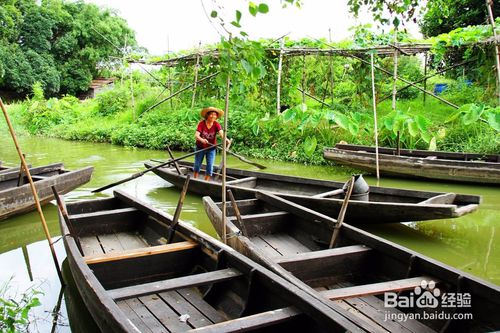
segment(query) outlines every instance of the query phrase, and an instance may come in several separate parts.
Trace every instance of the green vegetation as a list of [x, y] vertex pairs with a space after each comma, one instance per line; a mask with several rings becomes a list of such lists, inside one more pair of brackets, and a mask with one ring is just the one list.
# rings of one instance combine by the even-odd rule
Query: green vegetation
[[32, 85], [36, 82], [40, 82], [46, 96], [54, 96], [62, 93], [77, 94], [86, 91], [94, 77], [110, 72], [110, 67], [117, 62], [111, 58], [122, 57], [122, 50], [136, 45], [134, 33], [123, 19], [108, 10], [102, 10], [94, 4], [87, 4], [82, 1], [50, 0], [46, 1], [24, 0], [2, 0], [0, 8], [0, 87], [23, 95], [31, 92]]
[[23, 332], [28, 332], [28, 327], [30, 324], [30, 313], [31, 309], [41, 305], [41, 304], [37, 296], [41, 294], [41, 292], [31, 288], [21, 294], [20, 297], [9, 295], [10, 289], [9, 285], [10, 281], [8, 281], [2, 286], [0, 286], [0, 332], [10, 333]]
[[[229, 136], [235, 139], [233, 149], [251, 156], [315, 164], [324, 163], [321, 150], [340, 141], [371, 145], [374, 141], [374, 126], [371, 89], [371, 67], [367, 64], [368, 54], [360, 57], [308, 55], [284, 57], [281, 81], [281, 106], [287, 106], [286, 111], [277, 113], [276, 94], [278, 52], [270, 52], [266, 48], [278, 46], [277, 41], [248, 41], [243, 30], [239, 35], [216, 45], [218, 56], [204, 55], [197, 70], [198, 79], [219, 73], [216, 77], [197, 85], [195, 104], [191, 106], [192, 90], [187, 90], [164, 103], [159, 101], [191, 84], [195, 76], [194, 62], [178, 61], [173, 68], [165, 66], [154, 72], [154, 77], [137, 72], [128, 73], [123, 68], [114, 74], [119, 78], [114, 88], [98, 95], [95, 99], [82, 102], [71, 96], [44, 99], [44, 82], [33, 84], [32, 98], [10, 107], [17, 123], [33, 134], [157, 149], [164, 149], [168, 144], [172, 149], [191, 150], [194, 144], [193, 131], [199, 119], [199, 109], [209, 105], [223, 108], [228, 77], [230, 81], [230, 105]], [[500, 146], [499, 130], [500, 111], [495, 102], [494, 73], [490, 70], [493, 56], [492, 45], [483, 45], [478, 62], [427, 80], [428, 90], [438, 83], [448, 84], [441, 97], [463, 107], [457, 110], [429, 96], [424, 100], [420, 90], [397, 81], [398, 97], [395, 111], [391, 107], [392, 76], [377, 70], [375, 76], [378, 105], [378, 137], [381, 145], [395, 147], [398, 134], [403, 148], [462, 150], [483, 153], [498, 153]], [[488, 25], [454, 30], [434, 38], [433, 56], [436, 69], [459, 49], [462, 60], [477, 55], [477, 49], [469, 45], [492, 33]], [[354, 28], [352, 40], [329, 45], [323, 40], [304, 39], [296, 41], [285, 39], [285, 47], [345, 48], [368, 47], [393, 43], [393, 32], [377, 35], [366, 25]], [[423, 78], [422, 58], [400, 54], [398, 62], [398, 76], [410, 82]], [[413, 16], [414, 2], [397, 1], [393, 9], [401, 18]], [[390, 74], [393, 70], [393, 58], [375, 54], [375, 65]], [[265, 14], [268, 9], [265, 5], [250, 3], [250, 15]], [[398, 42], [413, 41], [410, 35], [398, 29]], [[237, 13], [232, 25], [240, 30], [241, 13]], [[378, 12], [385, 7], [374, 0], [372, 10]], [[360, 1], [350, 1], [350, 6], [362, 6]], [[289, 4], [300, 5], [300, 1], [285, 1]], [[212, 11], [211, 17], [218, 20], [218, 13]]]

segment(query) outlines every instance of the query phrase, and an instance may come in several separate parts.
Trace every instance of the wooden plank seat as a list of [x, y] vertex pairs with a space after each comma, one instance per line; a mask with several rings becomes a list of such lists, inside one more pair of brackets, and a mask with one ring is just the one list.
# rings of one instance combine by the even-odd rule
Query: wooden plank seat
[[396, 292], [410, 290], [421, 285], [422, 280], [436, 280], [427, 276], [422, 276], [420, 277], [416, 277], [410, 278], [370, 284], [328, 290], [320, 292], [323, 296], [329, 299], [334, 300], [381, 294], [387, 292]]
[[437, 195], [418, 203], [418, 205], [437, 204], [452, 204], [456, 198], [456, 194], [454, 193], [445, 193], [443, 194]]
[[132, 213], [136, 213], [139, 211], [135, 208], [127, 207], [128, 208], [123, 208], [93, 212], [88, 213], [74, 214], [70, 215], [69, 217], [74, 225], [81, 223], [85, 223], [88, 221], [94, 222], [97, 219], [104, 221], [110, 218], [116, 220], [124, 216], [126, 216]]
[[191, 241], [183, 241], [174, 243], [162, 245], [146, 247], [143, 248], [126, 250], [109, 253], [85, 256], [84, 258], [86, 263], [90, 265], [91, 264], [120, 260], [135, 258], [152, 255], [186, 250], [193, 249], [199, 246], [197, 242]]
[[239, 318], [192, 330], [190, 332], [206, 333], [210, 332], [215, 333], [244, 332], [251, 329], [253, 330], [265, 327], [290, 320], [302, 314], [298, 309], [291, 307], [287, 307], [285, 308], [281, 308]]
[[348, 246], [330, 249], [300, 253], [293, 255], [289, 256], [285, 256], [275, 259], [277, 263], [284, 267], [299, 266], [306, 264], [310, 265], [311, 263], [319, 261], [320, 262], [326, 260], [330, 261], [333, 260], [342, 260], [346, 257], [351, 257], [357, 255], [363, 255], [373, 250], [367, 246], [361, 245], [351, 245], [353, 246]]
[[242, 273], [235, 269], [231, 268], [224, 269], [175, 278], [167, 280], [147, 283], [133, 286], [114, 289], [108, 291], [109, 295], [115, 300], [119, 300], [143, 296], [156, 293], [164, 292], [177, 289], [211, 284], [228, 280], [242, 275]]

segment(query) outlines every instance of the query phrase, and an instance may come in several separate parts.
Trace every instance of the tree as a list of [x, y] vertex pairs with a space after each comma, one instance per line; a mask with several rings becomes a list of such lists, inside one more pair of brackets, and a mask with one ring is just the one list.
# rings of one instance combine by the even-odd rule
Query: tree
[[136, 47], [135, 35], [124, 20], [111, 11], [81, 1], [71, 2], [64, 0], [43, 0], [40, 4], [34, 0], [3, 0], [0, 9], [0, 66], [0, 84], [3, 88], [26, 94], [30, 92], [32, 84], [36, 81], [41, 82], [46, 95], [54, 95], [60, 93], [76, 94], [89, 88], [92, 78], [100, 75], [100, 70], [113, 61], [113, 57], [121, 57], [121, 50], [126, 46]]
[[[422, 33], [427, 37], [436, 36], [443, 33], [447, 33], [455, 29], [476, 25], [485, 25], [489, 24], [487, 14], [487, 9], [484, 0], [432, 0], [427, 3], [423, 17], [419, 24]], [[500, 17], [500, 6], [494, 7], [494, 17]]]

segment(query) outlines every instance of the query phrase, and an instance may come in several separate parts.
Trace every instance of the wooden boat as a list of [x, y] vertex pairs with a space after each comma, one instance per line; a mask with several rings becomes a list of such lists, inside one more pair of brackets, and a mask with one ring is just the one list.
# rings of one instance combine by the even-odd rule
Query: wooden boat
[[[73, 171], [65, 170], [62, 163], [57, 163], [39, 167], [30, 168], [30, 172], [39, 196], [42, 205], [54, 199], [51, 187], [55, 185], [60, 193], [66, 193], [89, 181], [94, 167], [88, 167]], [[0, 173], [0, 221], [14, 215], [27, 212], [36, 209], [31, 189], [26, 176], [20, 177], [19, 168], [13, 170]]]
[[[419, 221], [458, 217], [476, 210], [481, 200], [480, 196], [459, 194], [408, 190], [393, 188], [370, 186], [368, 198], [365, 194], [351, 196], [348, 210], [345, 219], [349, 224], [376, 223], [393, 223], [409, 221]], [[280, 175], [236, 169], [227, 168], [227, 185], [237, 199], [252, 198], [257, 190], [267, 191], [329, 216], [338, 217], [344, 194], [342, 190], [344, 183], [339, 182]], [[153, 171], [159, 176], [177, 187], [181, 189], [188, 174], [192, 174], [192, 163], [182, 162], [178, 165], [181, 175], [177, 172], [176, 168], [159, 168]], [[221, 180], [208, 181], [191, 178], [189, 191], [201, 195], [206, 195], [221, 199]], [[146, 163], [146, 167], [150, 168], [154, 164]]]
[[[388, 148], [379, 148], [379, 170], [382, 175], [412, 177], [458, 182], [464, 182], [493, 184], [500, 185], [500, 155], [488, 155], [465, 153], [459, 153], [436, 151], [412, 150], [400, 149], [400, 156], [396, 154], [396, 149]], [[343, 144], [338, 144], [333, 148], [326, 148], [323, 153], [325, 159], [355, 168], [375, 172], [376, 168], [375, 147]]]
[[66, 217], [59, 215], [62, 234], [71, 236], [64, 238], [68, 262], [76, 285], [89, 311], [102, 332], [243, 332], [303, 332], [307, 331], [326, 332], [363, 331], [345, 317], [287, 281], [191, 226], [182, 222], [177, 225], [173, 242], [166, 244], [173, 217], [151, 207], [122, 192], [114, 192], [114, 198], [81, 201], [68, 204]]
[[[500, 329], [500, 287], [484, 281], [432, 259], [346, 224], [341, 225], [335, 247], [329, 249], [332, 233], [336, 226], [336, 220], [269, 193], [257, 192], [254, 199], [235, 201], [241, 217], [237, 218], [231, 203], [227, 204], [226, 230], [228, 235], [227, 244], [256, 261], [266, 266], [313, 295], [321, 295], [328, 302], [358, 315], [364, 329], [373, 332], [488, 332]], [[223, 235], [221, 203], [216, 203], [209, 197], [204, 197], [203, 201], [207, 213], [219, 235]], [[430, 296], [436, 307], [415, 306], [421, 305], [418, 296]], [[446, 295], [455, 297], [455, 306], [446, 307]], [[453, 320], [453, 314], [467, 316], [473, 315], [473, 319], [463, 320]], [[472, 301], [458, 308], [457, 296]], [[424, 295], [423, 291], [431, 293]], [[404, 317], [409, 314], [414, 317]]]

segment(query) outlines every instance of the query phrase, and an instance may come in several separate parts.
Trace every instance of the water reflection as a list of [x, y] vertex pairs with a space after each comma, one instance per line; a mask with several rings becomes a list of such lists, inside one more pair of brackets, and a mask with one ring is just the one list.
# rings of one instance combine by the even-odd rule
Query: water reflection
[[[400, 187], [422, 190], [477, 194], [483, 195], [483, 202], [478, 212], [455, 219], [388, 225], [374, 225], [362, 227], [370, 232], [500, 285], [500, 232], [498, 222], [500, 218], [500, 189], [492, 187], [430, 182], [411, 180], [381, 179], [379, 186]], [[84, 199], [109, 197], [115, 189], [121, 189], [171, 214], [175, 211], [180, 192], [163, 180], [151, 173], [98, 194], [91, 194], [91, 190], [128, 177], [144, 169], [142, 162], [151, 159], [166, 159], [167, 153], [160, 151], [119, 147], [107, 144], [97, 144], [28, 137], [19, 137], [20, 144], [27, 156], [28, 164], [39, 165], [63, 161], [68, 170], [93, 165], [95, 169], [91, 182], [64, 196], [67, 202]], [[13, 276], [12, 287], [20, 293], [32, 286], [43, 289], [42, 306], [34, 309], [38, 319], [34, 331], [47, 332], [52, 331], [52, 318], [50, 314], [58, 301], [60, 285], [37, 213], [33, 212], [0, 222], [0, 283], [7, 281]], [[92, 322], [88, 313], [84, 314], [81, 299], [69, 287], [64, 293], [56, 332], [96, 332], [96, 328], [84, 326]], [[335, 180], [343, 182], [350, 177], [349, 169], [328, 167], [308, 166], [261, 160], [255, 161], [268, 166], [267, 172]], [[214, 237], [215, 232], [204, 212], [201, 197], [187, 194], [180, 218]], [[9, 137], [4, 132], [0, 132], [0, 157], [7, 166], [19, 166], [17, 154]], [[54, 241], [60, 238], [56, 207], [50, 204], [42, 208]], [[231, 167], [253, 169], [236, 158], [229, 157], [228, 163]], [[56, 252], [61, 263], [66, 256], [60, 240], [56, 245]], [[375, 178], [366, 175], [366, 179], [370, 185], [378, 184]], [[71, 276], [66, 267], [62, 272], [67, 278]], [[180, 156], [186, 153], [178, 152], [174, 156]]]

